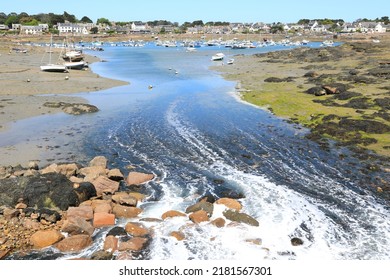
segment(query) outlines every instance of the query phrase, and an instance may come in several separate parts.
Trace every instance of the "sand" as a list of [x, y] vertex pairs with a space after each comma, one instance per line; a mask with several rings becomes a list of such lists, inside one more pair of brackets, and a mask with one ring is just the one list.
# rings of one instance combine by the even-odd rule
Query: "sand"
[[[61, 108], [50, 108], [42, 106], [46, 102], [89, 103], [85, 99], [71, 95], [72, 93], [93, 92], [127, 84], [127, 82], [100, 77], [98, 74], [92, 72], [90, 68], [86, 68], [86, 70], [71, 70], [67, 73], [54, 73], [44, 72], [40, 70], [40, 65], [48, 63], [49, 59], [49, 55], [46, 49], [41, 47], [25, 46], [21, 46], [2, 38], [0, 41], [0, 70], [0, 136], [11, 127], [16, 122], [28, 118], [37, 116], [57, 113], [61, 112]], [[21, 143], [15, 146], [2, 146], [0, 140], [0, 165], [14, 165], [19, 163], [23, 165], [27, 164], [29, 160], [38, 159], [40, 152], [34, 148], [31, 143]], [[89, 65], [100, 61], [98, 57], [86, 55], [85, 60]], [[52, 63], [60, 57], [60, 50], [55, 50], [52, 55]], [[12, 49], [17, 47], [27, 49], [27, 53], [17, 52]]]
[[[45, 114], [60, 112], [60, 109], [42, 107], [42, 104], [48, 101], [58, 101], [78, 103], [87, 101], [78, 97], [61, 96], [61, 94], [68, 94], [86, 92], [93, 92], [127, 84], [126, 82], [101, 77], [87, 68], [84, 70], [71, 70], [67, 73], [51, 73], [41, 71], [39, 67], [42, 63], [47, 63], [49, 56], [44, 48], [36, 47], [29, 47], [27, 53], [18, 53], [7, 48], [3, 45], [0, 49], [0, 64], [2, 67], [0, 70], [0, 131], [8, 127], [12, 122], [34, 116]], [[89, 65], [99, 61], [98, 57], [90, 56], [86, 56], [85, 60]], [[59, 56], [58, 50], [52, 54], [52, 58]]]

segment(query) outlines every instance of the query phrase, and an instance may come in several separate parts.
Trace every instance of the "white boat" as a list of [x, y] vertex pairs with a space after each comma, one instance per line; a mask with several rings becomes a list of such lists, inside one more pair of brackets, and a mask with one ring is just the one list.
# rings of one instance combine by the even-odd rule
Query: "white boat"
[[52, 45], [52, 36], [51, 39], [49, 54], [49, 63], [45, 65], [41, 65], [40, 67], [41, 71], [50, 72], [68, 72], [68, 71], [67, 67], [63, 64], [54, 64], [51, 62], [52, 56], [52, 49], [51, 51]]
[[66, 66], [65, 65], [55, 64], [48, 64], [40, 66], [41, 71], [50, 72], [68, 72], [68, 70]]
[[68, 62], [64, 62], [63, 65], [68, 69], [73, 69], [80, 70], [86, 67], [87, 65], [88, 64], [84, 61], [80, 61], [72, 62], [74, 61], [70, 61]]
[[334, 42], [331, 40], [326, 40], [322, 42], [321, 46], [330, 47], [334, 45]]
[[228, 64], [230, 65], [234, 63], [234, 59], [229, 59], [227, 63]]
[[214, 55], [213, 54], [212, 59], [214, 61], [219, 61], [224, 59], [225, 55], [222, 53], [218, 53]]

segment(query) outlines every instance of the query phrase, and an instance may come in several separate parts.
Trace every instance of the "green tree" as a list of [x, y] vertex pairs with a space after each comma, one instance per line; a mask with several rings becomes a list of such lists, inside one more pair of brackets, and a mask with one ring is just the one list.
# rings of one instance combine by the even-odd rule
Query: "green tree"
[[64, 10], [63, 17], [65, 21], [68, 21], [72, 23], [76, 23], [77, 21], [76, 17], [75, 16], [70, 14], [65, 11]]
[[92, 27], [90, 31], [92, 34], [97, 34], [98, 32], [98, 28], [96, 27]]
[[83, 16], [80, 21], [80, 22], [85, 23], [93, 23], [93, 22], [89, 17], [85, 16]]
[[202, 20], [195, 20], [197, 21], [193, 21], [192, 26], [204, 26], [204, 24]]
[[98, 20], [97, 18], [97, 22], [98, 26], [100, 24], [105, 24], [109, 26], [111, 26], [111, 23], [108, 19], [104, 18], [99, 18]]
[[20, 22], [19, 21], [17, 15], [10, 15], [12, 16], [8, 16], [6, 22], [5, 20], [5, 25], [6, 25], [11, 28], [12, 26], [12, 24], [16, 24]]
[[5, 23], [7, 19], [7, 15], [6, 14], [2, 12], [1, 14], [0, 12], [0, 24], [4, 24]]

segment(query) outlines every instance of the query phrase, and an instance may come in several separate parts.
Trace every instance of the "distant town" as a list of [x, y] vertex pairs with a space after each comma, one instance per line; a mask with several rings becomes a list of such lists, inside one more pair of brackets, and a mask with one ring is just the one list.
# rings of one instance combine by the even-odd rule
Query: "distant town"
[[5, 35], [9, 34], [28, 35], [38, 35], [51, 34], [79, 36], [83, 36], [91, 34], [222, 34], [299, 34], [324, 34], [347, 33], [381, 33], [390, 32], [390, 23], [388, 15], [374, 19], [358, 19], [353, 22], [346, 22], [341, 19], [302, 19], [295, 23], [288, 23], [276, 22], [270, 23], [256, 22], [252, 23], [210, 22], [205, 23], [201, 20], [190, 22], [185, 22], [182, 24], [165, 20], [158, 20], [145, 22], [139, 21], [117, 22], [104, 18], [100, 18], [94, 23], [89, 17], [85, 16], [79, 20], [73, 15], [65, 12], [61, 15], [52, 13], [46, 14], [30, 15], [26, 13], [13, 13], [7, 14], [0, 12], [0, 34]]

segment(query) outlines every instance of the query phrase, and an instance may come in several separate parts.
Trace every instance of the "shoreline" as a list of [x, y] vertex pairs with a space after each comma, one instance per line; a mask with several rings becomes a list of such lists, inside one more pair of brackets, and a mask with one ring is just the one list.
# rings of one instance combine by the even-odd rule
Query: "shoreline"
[[[39, 67], [43, 62], [44, 57], [48, 58], [44, 47], [39, 47], [25, 46], [27, 53], [21, 53], [13, 51], [12, 48], [17, 46], [16, 43], [0, 40], [0, 63], [4, 66], [0, 71], [0, 134], [7, 133], [17, 122], [40, 116], [47, 116], [64, 112], [63, 108], [54, 106], [47, 107], [43, 104], [51, 103], [59, 104], [63, 103], [72, 104], [88, 104], [89, 102], [84, 98], [72, 95], [76, 94], [94, 92], [119, 86], [127, 85], [127, 82], [102, 77], [94, 72], [89, 68], [82, 70], [71, 70], [67, 73], [50, 73], [41, 71]], [[29, 142], [19, 142], [12, 145], [4, 145], [0, 146], [0, 156], [2, 160], [1, 165], [12, 165], [23, 164], [31, 160], [42, 159], [40, 155], [43, 151], [37, 148], [40, 144]], [[85, 55], [84, 59], [89, 65], [101, 61], [97, 56], [89, 55]], [[59, 50], [53, 50], [53, 57], [61, 55]]]

